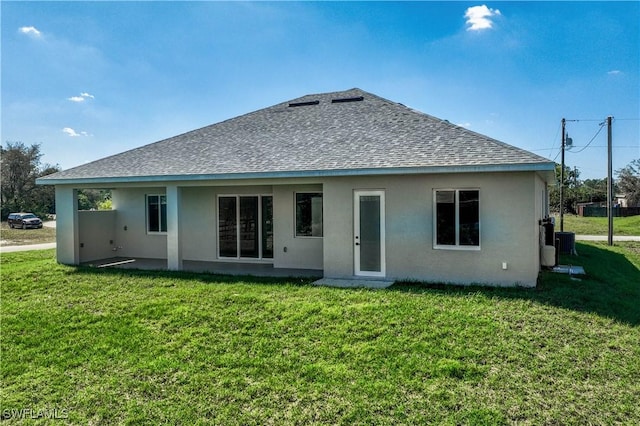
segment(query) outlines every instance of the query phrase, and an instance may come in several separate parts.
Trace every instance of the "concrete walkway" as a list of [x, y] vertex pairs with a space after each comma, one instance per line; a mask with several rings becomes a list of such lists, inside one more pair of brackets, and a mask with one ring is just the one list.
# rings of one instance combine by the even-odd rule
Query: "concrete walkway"
[[9, 246], [0, 247], [0, 253], [5, 253], [25, 251], [38, 250], [42, 250], [56, 248], [56, 243], [45, 243], [41, 244], [31, 244], [27, 245]]
[[[576, 235], [575, 237], [576, 241], [608, 241], [608, 236], [594, 235]], [[619, 236], [613, 235], [613, 242], [617, 242], [640, 241], [640, 236]]]
[[313, 283], [314, 285], [323, 286], [345, 288], [369, 288], [378, 289], [385, 288], [389, 287], [394, 284], [394, 281], [363, 279], [341, 279], [323, 278], [318, 280]]

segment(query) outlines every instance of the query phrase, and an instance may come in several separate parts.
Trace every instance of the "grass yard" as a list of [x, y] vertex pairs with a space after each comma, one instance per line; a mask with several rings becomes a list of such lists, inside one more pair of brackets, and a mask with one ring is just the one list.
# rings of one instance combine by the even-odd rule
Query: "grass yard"
[[5, 254], [1, 259], [1, 410], [8, 423], [20, 423], [10, 411], [24, 409], [62, 415], [71, 424], [435, 424], [465, 425], [640, 424], [640, 243], [624, 243], [611, 248], [601, 244], [577, 244], [580, 256], [564, 259], [564, 263], [584, 264], [590, 276], [578, 282], [565, 275], [544, 273], [537, 289], [460, 288], [399, 284], [387, 290], [317, 288], [303, 281], [227, 277], [195, 274], [78, 268], [56, 265], [53, 250]]
[[6, 221], [0, 223], [0, 245], [3, 246], [24, 245], [31, 244], [52, 243], [56, 241], [56, 228], [52, 228], [45, 226], [39, 229], [13, 229], [9, 227]]
[[[583, 217], [575, 215], [564, 215], [564, 230], [567, 232], [574, 232], [578, 235], [608, 235], [608, 217]], [[632, 216], [628, 217], [614, 217], [613, 220], [614, 235], [627, 236], [636, 236], [640, 235], [640, 216]], [[560, 231], [560, 220], [559, 215], [556, 218], [556, 231]]]

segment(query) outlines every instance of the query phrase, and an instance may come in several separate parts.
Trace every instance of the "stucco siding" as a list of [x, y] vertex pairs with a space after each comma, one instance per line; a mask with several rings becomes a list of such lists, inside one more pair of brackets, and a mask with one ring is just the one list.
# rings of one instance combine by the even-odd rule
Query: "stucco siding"
[[[295, 237], [295, 192], [322, 192], [322, 185], [318, 184], [314, 185], [290, 185], [274, 186], [273, 190], [274, 202], [274, 267], [285, 268], [323, 269], [323, 247], [324, 237]], [[323, 212], [327, 211], [327, 204], [323, 198]], [[325, 218], [324, 223], [327, 223]]]
[[112, 208], [117, 211], [116, 218], [116, 244], [117, 250], [114, 255], [133, 257], [167, 259], [167, 236], [163, 234], [148, 233], [146, 221], [146, 195], [165, 195], [165, 188], [161, 188], [140, 188], [116, 189], [112, 191]]
[[[537, 224], [534, 194], [534, 173], [481, 174], [435, 175], [328, 179], [324, 182], [325, 214], [324, 265], [325, 277], [352, 277], [354, 273], [353, 191], [363, 189], [384, 190], [386, 199], [386, 278], [391, 279], [405, 279], [468, 284], [475, 283], [498, 285], [535, 285], [538, 271]], [[434, 189], [480, 189], [480, 250], [436, 249], [433, 243], [433, 193]], [[508, 269], [502, 269], [505, 261]]]
[[112, 210], [106, 210], [102, 211], [79, 211], [78, 214], [79, 244], [80, 242], [79, 250], [80, 262], [87, 262], [95, 260], [108, 258], [114, 256], [116, 223], [116, 211]]
[[[183, 260], [210, 261], [234, 261], [234, 259], [218, 258], [218, 222], [217, 201], [219, 196], [244, 195], [273, 195], [274, 255], [273, 259], [237, 259], [241, 262], [263, 261], [268, 263], [273, 262], [275, 268], [323, 269], [323, 238], [295, 238], [295, 192], [322, 192], [322, 184], [300, 184], [291, 185], [199, 186], [181, 188], [180, 224], [180, 233], [182, 256]], [[166, 193], [164, 188], [129, 187], [113, 190], [113, 208], [118, 212], [115, 224], [115, 244], [117, 255], [156, 258], [167, 258], [167, 236], [162, 234], [151, 234], [146, 231], [146, 202], [145, 195]]]
[[77, 190], [70, 186], [58, 185], [55, 188], [56, 212], [56, 251], [57, 261], [62, 264], [75, 265], [79, 263], [79, 241], [78, 218], [78, 201]]
[[181, 232], [180, 237], [182, 241], [183, 258], [186, 260], [207, 261], [215, 261], [217, 256], [216, 198], [216, 194], [213, 188], [207, 187], [201, 187], [191, 188], [187, 187], [182, 189]]
[[[180, 188], [180, 237], [182, 258], [186, 260], [213, 261], [228, 261], [218, 257], [217, 204], [219, 195], [273, 195], [274, 257], [260, 261], [273, 263], [275, 268], [299, 268], [324, 270], [324, 276], [330, 278], [354, 278], [354, 192], [358, 190], [383, 190], [385, 195], [386, 280], [413, 280], [466, 284], [513, 285], [534, 286], [539, 272], [539, 220], [546, 214], [546, 182], [534, 172], [514, 172], [510, 173], [477, 173], [339, 177], [320, 178], [315, 182], [272, 182], [268, 185], [218, 185], [214, 183]], [[145, 194], [165, 194], [165, 187], [132, 187], [113, 190], [113, 227], [114, 255], [167, 259], [167, 235], [147, 232]], [[434, 248], [434, 192], [438, 189], [478, 189], [480, 196], [480, 248]], [[323, 237], [295, 237], [295, 192], [323, 192]], [[86, 229], [88, 223], [83, 217], [80, 221], [80, 240], [107, 239], [106, 234]], [[73, 199], [73, 192], [59, 190], [62, 199]], [[67, 224], [63, 219], [62, 226], [73, 228], [72, 220]], [[241, 262], [257, 260], [237, 259]], [[72, 252], [62, 255], [72, 257]], [[95, 238], [93, 232], [101, 233]]]

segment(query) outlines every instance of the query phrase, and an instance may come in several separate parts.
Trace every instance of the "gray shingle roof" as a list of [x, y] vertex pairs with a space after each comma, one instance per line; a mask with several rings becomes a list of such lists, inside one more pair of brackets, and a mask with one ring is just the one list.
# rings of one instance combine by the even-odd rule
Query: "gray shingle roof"
[[[309, 95], [260, 110], [41, 178], [38, 183], [60, 183], [138, 180], [192, 179], [242, 177], [291, 176], [366, 173], [400, 173], [404, 170], [501, 170], [510, 168], [520, 170], [553, 170], [553, 163], [542, 157], [358, 89], [348, 91]], [[334, 102], [342, 98], [352, 102]]]

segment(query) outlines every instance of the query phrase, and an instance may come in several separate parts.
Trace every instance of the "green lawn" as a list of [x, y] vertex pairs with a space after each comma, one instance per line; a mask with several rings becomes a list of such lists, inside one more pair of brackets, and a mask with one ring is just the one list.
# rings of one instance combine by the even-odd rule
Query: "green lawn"
[[[564, 230], [567, 232], [574, 232], [578, 235], [608, 235], [608, 217], [583, 217], [575, 215], [564, 215]], [[614, 235], [629, 236], [640, 236], [640, 216], [631, 216], [629, 217], [614, 217], [613, 220]], [[559, 216], [556, 216], [556, 231], [560, 231], [560, 221]]]
[[56, 228], [50, 228], [45, 226], [39, 229], [13, 229], [9, 227], [6, 221], [4, 222], [0, 222], [0, 245], [4, 246], [23, 245], [32, 244], [51, 243], [56, 241]]
[[76, 268], [56, 265], [53, 250], [1, 255], [1, 409], [59, 410], [71, 424], [460, 424], [488, 425], [501, 424], [640, 424], [640, 242], [617, 245], [578, 244], [579, 257], [565, 258], [562, 263], [584, 264], [590, 276], [576, 282], [568, 276], [544, 273], [537, 289], [456, 288], [447, 286], [397, 285], [387, 290], [317, 288], [303, 281], [227, 277], [179, 273]]

